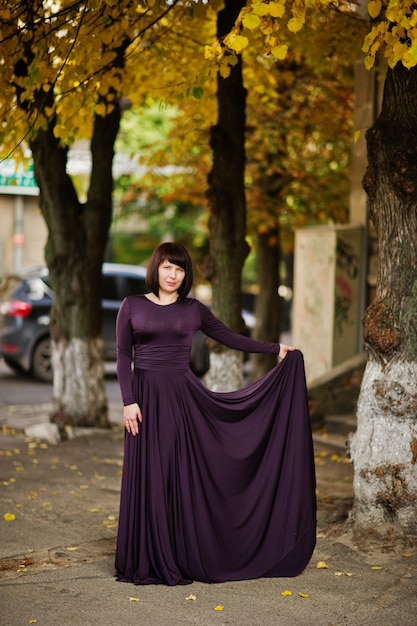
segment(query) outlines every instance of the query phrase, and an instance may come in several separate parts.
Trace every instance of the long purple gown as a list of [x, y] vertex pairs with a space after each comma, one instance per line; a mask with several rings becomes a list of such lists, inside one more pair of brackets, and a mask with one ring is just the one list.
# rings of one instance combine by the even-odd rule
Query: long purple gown
[[[311, 557], [316, 541], [316, 509], [314, 460], [302, 353], [290, 352], [274, 369], [250, 386], [234, 392], [216, 393], [209, 390], [190, 370], [189, 361], [193, 335], [198, 329], [227, 346], [248, 352], [279, 353], [279, 344], [259, 342], [231, 332], [198, 300], [190, 298], [166, 306], [155, 304], [144, 295], [126, 297], [119, 311], [116, 328], [118, 352], [117, 370], [124, 405], [138, 402], [144, 417], [136, 437], [126, 432], [116, 559], [117, 580], [139, 584], [163, 583], [169, 585], [186, 584], [196, 580], [210, 583], [266, 577], [296, 576], [303, 571]], [[134, 349], [134, 369], [131, 373], [132, 345]]]

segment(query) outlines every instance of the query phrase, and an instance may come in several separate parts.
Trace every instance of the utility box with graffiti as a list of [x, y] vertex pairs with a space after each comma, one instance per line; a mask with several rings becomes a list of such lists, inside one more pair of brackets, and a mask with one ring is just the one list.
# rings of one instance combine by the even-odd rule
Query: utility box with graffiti
[[295, 238], [294, 273], [294, 297], [292, 319], [292, 343], [304, 353], [307, 381], [310, 382], [329, 372], [332, 368], [355, 355], [362, 349], [362, 320], [363, 305], [364, 249], [363, 251], [364, 233], [362, 226], [342, 225], [311, 227], [297, 230]]

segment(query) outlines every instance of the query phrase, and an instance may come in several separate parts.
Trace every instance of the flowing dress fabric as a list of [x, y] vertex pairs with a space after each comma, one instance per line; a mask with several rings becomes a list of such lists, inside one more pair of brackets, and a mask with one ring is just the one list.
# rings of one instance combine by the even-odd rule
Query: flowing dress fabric
[[[238, 391], [223, 393], [210, 392], [189, 369], [189, 358], [193, 333], [198, 329], [231, 347], [247, 351], [277, 353], [280, 345], [260, 342], [232, 333], [197, 300], [190, 299], [165, 306], [157, 305], [143, 296], [131, 296], [122, 303], [117, 322], [118, 373], [124, 404], [138, 402], [144, 417], [136, 437], [126, 433], [116, 556], [117, 580], [139, 584], [186, 584], [195, 580], [212, 583], [262, 577], [295, 576], [301, 573], [311, 558], [316, 538], [316, 509], [314, 459], [302, 353], [290, 352], [275, 368], [252, 385]], [[133, 344], [135, 351], [133, 373], [130, 364]]]

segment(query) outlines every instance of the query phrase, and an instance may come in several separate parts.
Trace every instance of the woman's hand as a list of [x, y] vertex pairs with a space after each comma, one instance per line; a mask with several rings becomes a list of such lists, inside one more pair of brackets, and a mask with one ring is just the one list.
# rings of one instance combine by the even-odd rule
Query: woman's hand
[[127, 405], [124, 408], [124, 424], [127, 431], [134, 436], [138, 435], [139, 430], [138, 421], [142, 423], [142, 415], [138, 403], [133, 404]]
[[288, 351], [294, 351], [295, 349], [295, 347], [289, 346], [284, 344], [280, 344], [280, 351], [278, 355], [279, 359], [283, 359], [287, 355]]

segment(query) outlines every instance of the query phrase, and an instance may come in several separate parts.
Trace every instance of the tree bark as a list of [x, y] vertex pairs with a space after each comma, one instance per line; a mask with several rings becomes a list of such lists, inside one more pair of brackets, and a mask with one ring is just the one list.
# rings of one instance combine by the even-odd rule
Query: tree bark
[[70, 177], [66, 174], [67, 150], [60, 146], [53, 133], [53, 126], [39, 132], [30, 144], [34, 161], [34, 171], [40, 190], [40, 207], [48, 228], [48, 237], [45, 253], [54, 295], [50, 327], [54, 375], [53, 394], [54, 409], [52, 419], [63, 428], [65, 424], [81, 426], [108, 426], [107, 403], [104, 380], [104, 348], [101, 333], [101, 272], [112, 214], [112, 169], [113, 149], [119, 126], [120, 108], [116, 108], [104, 118], [96, 117], [91, 144], [92, 168], [88, 198], [85, 204], [80, 203]]
[[[255, 309], [256, 324], [252, 334], [253, 338], [262, 341], [279, 341], [280, 331], [280, 303], [278, 294], [279, 282], [279, 266], [280, 256], [279, 235], [277, 231], [259, 234], [257, 238], [257, 262], [259, 291], [256, 298]], [[251, 354], [251, 380], [256, 380], [273, 368], [277, 363], [277, 357], [273, 355]]]
[[405, 532], [417, 532], [417, 314], [417, 67], [408, 70], [400, 64], [387, 72], [381, 113], [374, 126], [367, 132], [368, 166], [364, 179], [364, 187], [368, 195], [370, 216], [376, 229], [379, 252], [379, 262], [376, 297], [364, 315], [364, 338], [369, 354], [358, 403], [358, 429], [351, 441], [351, 454], [354, 465], [354, 504], [351, 516], [356, 528], [378, 529], [382, 531], [388, 525]]
[[[213, 312], [232, 329], [238, 332], [243, 331], [243, 321], [241, 315], [241, 275], [243, 264], [248, 252], [248, 246], [245, 240], [246, 232], [246, 204], [244, 186], [245, 152], [245, 118], [246, 92], [243, 86], [241, 56], [236, 64], [231, 67], [230, 75], [225, 79], [218, 73], [217, 82], [218, 119], [216, 125], [211, 128], [210, 143], [213, 153], [213, 166], [208, 178], [209, 189], [207, 194], [210, 211], [209, 229], [210, 255], [205, 264], [204, 270], [205, 276], [211, 280], [213, 296]], [[213, 389], [224, 391], [242, 386], [242, 354], [216, 346], [212, 346], [210, 371], [207, 377], [207, 384]], [[224, 9], [219, 12], [217, 23], [217, 37], [221, 40], [231, 29], [242, 7], [247, 3], [243, 0], [226, 0]]]

